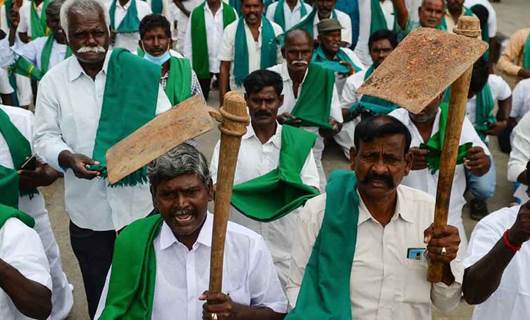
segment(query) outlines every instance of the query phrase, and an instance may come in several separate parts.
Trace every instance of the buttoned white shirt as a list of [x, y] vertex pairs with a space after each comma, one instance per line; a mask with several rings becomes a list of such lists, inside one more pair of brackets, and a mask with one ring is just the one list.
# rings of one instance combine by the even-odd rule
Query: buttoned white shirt
[[[16, 218], [9, 218], [0, 230], [0, 259], [1, 259], [16, 269], [28, 280], [34, 281], [46, 287], [51, 291], [52, 283], [48, 261], [43, 246], [39, 237], [35, 231]], [[4, 290], [0, 288], [0, 319], [5, 320], [22, 320], [31, 319], [21, 313]]]
[[[432, 284], [426, 280], [428, 264], [424, 257], [419, 260], [407, 259], [408, 248], [425, 249], [424, 232], [432, 223], [434, 214], [434, 198], [423, 192], [401, 185], [397, 189], [397, 201], [394, 215], [386, 226], [382, 226], [370, 213], [360, 196], [357, 236], [350, 279], [350, 290], [351, 312], [357, 319], [431, 319], [431, 303], [442, 311], [447, 312], [457, 307], [460, 301], [463, 270], [461, 262], [457, 260], [451, 261], [451, 269], [456, 281], [450, 286], [440, 283]], [[321, 227], [326, 207], [326, 195], [322, 194], [308, 201], [301, 211], [299, 221], [295, 233], [287, 294], [290, 306], [294, 306], [301, 286], [306, 265], [312, 252], [313, 246]], [[337, 277], [335, 281], [348, 281]], [[348, 229], [356, 226], [343, 226]], [[340, 259], [345, 257], [338, 256], [334, 259]], [[336, 252], [340, 254], [340, 249]]]
[[465, 0], [464, 2], [464, 6], [468, 8], [470, 8], [474, 6], [475, 5], [481, 5], [485, 7], [488, 12], [489, 13], [487, 22], [488, 26], [488, 35], [491, 39], [491, 37], [495, 37], [497, 32], [497, 19], [496, 12], [489, 0]]
[[[31, 17], [31, 9], [33, 2], [28, 0], [23, 2], [23, 4], [19, 12], [20, 17], [20, 21], [17, 30], [18, 33], [26, 33], [30, 39], [32, 38]], [[43, 0], [37, 7], [36, 5], [36, 11], [39, 17], [41, 16], [44, 2]]]
[[[145, 1], [133, 0], [129, 0], [123, 7], [118, 0], [116, 1], [115, 20], [115, 24], [116, 32], [123, 19], [124, 19], [131, 4], [131, 1], [136, 1], [137, 12], [137, 16], [140, 21], [147, 15], [151, 14], [151, 8], [149, 4]], [[120, 33], [118, 32], [115, 38], [114, 47], [119, 48], [124, 48], [132, 52], [136, 51], [138, 47], [138, 42], [140, 38], [139, 32], [129, 33]], [[113, 1], [111, 0], [107, 3], [108, 9], [109, 9]]]
[[[214, 15], [206, 1], [204, 8], [204, 12], [205, 28], [208, 53], [209, 71], [212, 73], [219, 73], [220, 64], [219, 57], [220, 42], [222, 44], [224, 27], [223, 20], [223, 8], [225, 5], [221, 0], [221, 5]], [[188, 19], [184, 43], [184, 54], [192, 63], [193, 53], [192, 55], [191, 19]], [[238, 16], [236, 11], [233, 9], [236, 17]]]
[[[10, 53], [10, 59], [12, 63], [14, 63], [17, 55], [22, 56], [27, 59], [32, 63], [38, 68], [41, 69], [42, 67], [41, 55], [48, 37], [40, 37], [33, 40], [26, 44], [18, 46], [12, 46]], [[67, 46], [64, 44], [60, 44], [54, 40], [53, 42], [49, 60], [48, 70], [64, 60], [67, 50]]]
[[[475, 306], [472, 320], [516, 320], [527, 319], [529, 315], [530, 305], [530, 279], [528, 279], [528, 270], [530, 266], [530, 247], [528, 243], [524, 243], [521, 248], [514, 256], [505, 269], [498, 287], [487, 300], [480, 304]], [[473, 230], [470, 240], [468, 251], [468, 255], [464, 261], [465, 268], [470, 267], [490, 252], [490, 251], [502, 237], [505, 231], [513, 225], [519, 212], [520, 206], [515, 206], [511, 207], [506, 207], [492, 213], [480, 220]]]
[[[164, 222], [158, 235], [153, 242], [156, 258], [156, 275], [152, 315], [151, 319], [156, 320], [172, 319], [177, 320], [197, 320], [202, 319], [202, 305], [205, 303], [197, 298], [209, 287], [210, 262], [213, 221], [213, 215], [208, 213], [198, 237], [191, 250], [178, 241], [168, 225]], [[287, 313], [287, 301], [281, 287], [269, 252], [261, 236], [239, 225], [229, 222], [226, 235], [223, 268], [223, 285], [222, 292], [228, 294], [235, 303], [251, 306], [261, 306], [270, 308], [276, 312]], [[103, 310], [108, 290], [108, 277], [103, 291], [96, 314], [97, 319]]]
[[[230, 86], [231, 90], [238, 90], [242, 92], [243, 88], [236, 85], [235, 81], [234, 72], [235, 46], [235, 39], [239, 20], [235, 20], [225, 28], [222, 44], [219, 54], [219, 61], [227, 61], [231, 62], [230, 81]], [[245, 20], [244, 24], [248, 53], [249, 73], [261, 69], [261, 57], [262, 35], [262, 25], [260, 25], [258, 39], [256, 42], [253, 37], [250, 29]], [[272, 21], [269, 21], [273, 27], [275, 38], [284, 32], [281, 27]], [[277, 46], [277, 61], [279, 64], [282, 60], [281, 52], [279, 46]]]
[[[98, 231], [120, 229], [131, 222], [148, 214], [152, 209], [152, 202], [148, 183], [142, 183], [135, 186], [109, 187], [108, 180], [97, 177], [91, 180], [76, 178], [72, 170], [63, 171], [58, 162], [58, 155], [65, 150], [92, 156], [103, 101], [107, 71], [111, 51], [108, 50], [102, 70], [96, 75], [94, 80], [85, 73], [74, 55], [50, 70], [39, 83], [39, 92], [36, 105], [34, 143], [36, 152], [49, 164], [57, 170], [64, 172], [65, 192], [65, 207], [73, 223], [80, 227]], [[171, 105], [163, 89], [159, 87], [156, 114], [170, 109]]]
[[[285, 30], [289, 30], [295, 25], [300, 22], [305, 15], [302, 15], [301, 9], [303, 4], [306, 11], [306, 15], [310, 13], [312, 9], [312, 7], [301, 0], [298, 0], [295, 6], [292, 11], [287, 2], [284, 2], [284, 12], [285, 26]], [[274, 17], [276, 9], [278, 5], [278, 2], [274, 2], [268, 6], [266, 12], [266, 16], [269, 20], [274, 21]]]
[[508, 168], [507, 177], [509, 181], [517, 181], [517, 178], [526, 168], [527, 163], [530, 159], [530, 113], [526, 113], [513, 130], [511, 144], [512, 148], [508, 162]]
[[[456, 165], [449, 206], [448, 224], [455, 226], [459, 229], [461, 240], [459, 254], [464, 254], [467, 247], [467, 237], [464, 229], [462, 217], [462, 210], [466, 202], [464, 195], [466, 188], [466, 178], [464, 164]], [[428, 167], [421, 170], [411, 170], [408, 175], [404, 177], [402, 184], [428, 193], [433, 196], [436, 196], [439, 170], [433, 175]], [[400, 121], [408, 128], [412, 138], [410, 147], [419, 147], [421, 143], [426, 143], [423, 139], [420, 133], [410, 118], [408, 111], [400, 107], [389, 114]], [[490, 156], [490, 151], [477, 134], [469, 119], [464, 118], [459, 145], [471, 142], [473, 146], [482, 147], [486, 155]], [[440, 112], [437, 112], [432, 129], [431, 137], [439, 131], [439, 122]]]
[[[341, 31], [341, 41], [346, 42], [349, 46], [352, 42], [352, 24], [351, 19], [349, 15], [339, 10], [334, 9], [335, 15], [336, 13], [336, 18], [339, 22], [343, 29]], [[313, 34], [315, 40], [318, 36], [318, 30], [317, 26], [320, 21], [320, 19], [317, 12], [314, 18], [313, 23]]]
[[[489, 84], [494, 102], [501, 101], [508, 99], [512, 95], [511, 90], [507, 82], [498, 75], [490, 74], [487, 83]], [[466, 107], [466, 115], [472, 124], [475, 124], [476, 118], [476, 102], [477, 96], [475, 95], [468, 99]]]
[[513, 91], [512, 100], [512, 107], [510, 117], [515, 118], [518, 122], [530, 109], [530, 79], [524, 79], [519, 82], [516, 86]]
[[[247, 126], [247, 132], [243, 135], [239, 152], [234, 179], [234, 184], [239, 184], [266, 174], [278, 167], [281, 148], [281, 138], [282, 126], [278, 124], [276, 133], [264, 144], [258, 139], [251, 125]], [[277, 220], [265, 223], [249, 219], [231, 206], [231, 220], [256, 232], [263, 237], [272, 255], [274, 263], [278, 271], [282, 287], [285, 287], [288, 272], [292, 242], [293, 230], [296, 225], [297, 210]], [[303, 183], [318, 189], [320, 182], [316, 164], [312, 152], [310, 152], [301, 170], [300, 177]], [[214, 149], [210, 165], [210, 173], [215, 184], [217, 178], [220, 142], [218, 142]]]

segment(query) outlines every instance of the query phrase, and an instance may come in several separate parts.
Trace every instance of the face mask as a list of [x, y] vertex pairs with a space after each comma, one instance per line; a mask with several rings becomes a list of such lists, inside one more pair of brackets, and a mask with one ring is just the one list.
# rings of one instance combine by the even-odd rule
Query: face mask
[[155, 56], [151, 55], [147, 52], [145, 52], [144, 59], [148, 60], [149, 61], [158, 65], [162, 65], [163, 64], [171, 58], [171, 55], [168, 49], [165, 53], [159, 56]]

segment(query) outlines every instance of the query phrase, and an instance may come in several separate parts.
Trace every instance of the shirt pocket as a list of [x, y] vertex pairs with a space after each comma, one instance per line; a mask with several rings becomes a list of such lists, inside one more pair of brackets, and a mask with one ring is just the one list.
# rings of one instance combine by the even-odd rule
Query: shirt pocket
[[404, 259], [401, 268], [401, 296], [398, 302], [412, 305], [417, 304], [422, 304], [426, 303], [430, 304], [430, 292], [431, 284], [427, 279], [427, 273], [428, 265], [427, 261], [423, 260]]

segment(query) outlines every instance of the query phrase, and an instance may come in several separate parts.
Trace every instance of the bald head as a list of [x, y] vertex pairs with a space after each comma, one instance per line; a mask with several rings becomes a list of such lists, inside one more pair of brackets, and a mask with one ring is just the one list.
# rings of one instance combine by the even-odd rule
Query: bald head
[[290, 44], [294, 42], [300, 43], [300, 42], [305, 40], [308, 44], [312, 45], [313, 41], [312, 37], [311, 36], [307, 31], [300, 29], [295, 29], [288, 31], [285, 36], [285, 42], [284, 46], [288, 46]]
[[284, 46], [282, 49], [282, 54], [287, 63], [288, 70], [291, 76], [295, 75], [304, 75], [312, 58], [313, 40], [309, 33], [300, 29], [296, 29], [286, 32]]

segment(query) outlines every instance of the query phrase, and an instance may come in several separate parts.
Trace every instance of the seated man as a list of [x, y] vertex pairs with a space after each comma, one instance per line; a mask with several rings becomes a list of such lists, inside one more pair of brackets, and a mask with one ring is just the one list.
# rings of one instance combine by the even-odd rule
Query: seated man
[[[398, 319], [430, 319], [432, 304], [442, 311], [447, 312], [459, 305], [463, 270], [461, 263], [456, 260], [460, 238], [456, 227], [448, 225], [440, 228], [432, 228], [435, 203], [433, 197], [423, 192], [399, 184], [408, 173], [412, 164], [408, 151], [411, 139], [408, 129], [394, 118], [385, 115], [368, 118], [356, 127], [355, 146], [351, 167], [355, 172], [342, 170], [332, 173], [328, 182], [326, 193], [309, 200], [300, 213], [300, 220], [295, 232], [287, 293], [290, 305], [296, 307], [285, 319], [307, 319], [311, 320], [330, 319]], [[443, 264], [443, 282], [433, 284], [427, 280], [427, 258]]]
[[511, 36], [509, 41], [501, 55], [497, 64], [498, 71], [514, 77], [519, 81], [523, 79], [530, 78], [530, 50], [526, 49], [530, 46], [530, 28], [524, 28], [517, 31]]
[[510, 124], [515, 126], [530, 109], [530, 79], [524, 79], [519, 82], [515, 87], [513, 91], [512, 106], [510, 113]]
[[24, 213], [8, 206], [0, 205], [0, 279], [0, 319], [28, 319], [25, 317], [40, 319], [46, 319], [50, 314], [52, 308], [51, 295], [52, 281], [47, 259], [41, 242], [36, 232], [30, 228], [34, 225], [34, 220]]
[[196, 319], [281, 319], [287, 308], [287, 302], [281, 288], [271, 257], [262, 238], [254, 232], [236, 224], [229, 223], [226, 236], [224, 258], [223, 293], [213, 294], [204, 291], [208, 289], [213, 221], [213, 215], [208, 212], [208, 202], [213, 199], [213, 186], [206, 160], [200, 152], [188, 144], [182, 144], [149, 164], [148, 171], [154, 207], [160, 213], [137, 221], [123, 230], [117, 238], [112, 267], [101, 298], [96, 319], [174, 319], [177, 314], [180, 319], [196, 320]]

